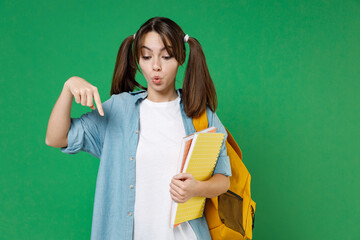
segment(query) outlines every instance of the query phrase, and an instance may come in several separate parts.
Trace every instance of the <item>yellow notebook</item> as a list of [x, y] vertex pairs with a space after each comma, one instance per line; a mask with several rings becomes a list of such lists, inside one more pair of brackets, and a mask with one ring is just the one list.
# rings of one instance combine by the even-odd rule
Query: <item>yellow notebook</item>
[[[214, 131], [214, 128], [209, 128], [201, 132], [196, 133], [185, 138], [183, 142], [182, 152], [180, 156], [179, 172], [190, 173], [197, 180], [203, 181], [207, 180], [211, 177], [214, 170], [225, 134], [221, 133], [213, 133], [208, 131]], [[171, 212], [171, 226], [175, 227], [183, 222], [202, 217], [206, 198], [204, 197], [194, 197], [184, 203], [177, 203], [173, 200]], [[191, 140], [191, 145], [188, 152], [186, 151], [186, 147], [189, 143]], [[187, 154], [186, 158], [182, 154]]]

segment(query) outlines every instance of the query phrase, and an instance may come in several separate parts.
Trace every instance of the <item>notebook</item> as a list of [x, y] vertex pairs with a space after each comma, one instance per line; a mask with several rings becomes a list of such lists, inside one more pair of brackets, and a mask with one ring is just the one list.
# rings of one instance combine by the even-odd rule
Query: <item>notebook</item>
[[[225, 134], [221, 133], [216, 133], [216, 128], [211, 127], [199, 132], [188, 136], [183, 139], [179, 160], [178, 173], [191, 173], [194, 178], [201, 181], [207, 180], [212, 176], [223, 141]], [[194, 197], [184, 203], [177, 203], [173, 200], [171, 212], [171, 221], [170, 225], [174, 228], [183, 222], [202, 217], [206, 198], [204, 197]]]

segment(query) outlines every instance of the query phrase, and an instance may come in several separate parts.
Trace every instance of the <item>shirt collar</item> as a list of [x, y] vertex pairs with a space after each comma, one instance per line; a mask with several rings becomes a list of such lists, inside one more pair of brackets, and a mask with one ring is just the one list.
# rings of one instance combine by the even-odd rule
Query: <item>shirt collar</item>
[[144, 100], [147, 96], [147, 91], [145, 90], [142, 90], [134, 92], [129, 92], [130, 94], [134, 96], [134, 103], [136, 103], [140, 100]]
[[[148, 93], [147, 90], [141, 90], [139, 91], [133, 92], [129, 92], [130, 94], [134, 96], [134, 103], [138, 103], [136, 102], [141, 101], [143, 100], [147, 97]], [[176, 89], [177, 93], [180, 98], [180, 102], [182, 102], [182, 89]]]

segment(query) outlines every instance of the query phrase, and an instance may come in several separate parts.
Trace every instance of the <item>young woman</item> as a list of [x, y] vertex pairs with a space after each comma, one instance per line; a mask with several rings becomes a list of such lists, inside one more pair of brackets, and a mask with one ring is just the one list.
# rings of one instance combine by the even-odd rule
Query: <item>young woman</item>
[[[168, 18], [156, 17], [145, 22], [135, 34], [126, 38], [121, 45], [117, 56], [111, 89], [111, 98], [102, 104], [97, 88], [80, 77], [72, 77], [65, 82], [62, 92], [53, 109], [49, 120], [46, 138], [46, 145], [60, 148], [65, 153], [75, 153], [85, 151], [100, 159], [94, 204], [91, 238], [96, 239], [211, 239], [205, 217], [196, 219], [183, 223], [175, 229], [170, 229], [170, 213], [171, 201], [183, 203], [196, 196], [211, 198], [226, 192], [229, 187], [230, 166], [224, 142], [212, 176], [208, 181], [199, 181], [193, 178], [191, 174], [176, 174], [178, 159], [182, 138], [195, 132], [192, 119], [207, 110], [209, 126], [216, 126], [218, 132], [227, 133], [215, 113], [217, 103], [215, 90], [200, 43], [196, 39], [185, 34], [177, 24]], [[182, 89], [175, 89], [175, 80], [178, 69], [185, 61], [185, 43], [189, 44], [190, 52]], [[89, 107], [93, 110], [78, 118], [70, 118], [73, 96], [77, 102]], [[143, 74], [147, 82], [147, 89], [134, 80], [137, 69]], [[136, 88], [144, 89], [135, 92]]]

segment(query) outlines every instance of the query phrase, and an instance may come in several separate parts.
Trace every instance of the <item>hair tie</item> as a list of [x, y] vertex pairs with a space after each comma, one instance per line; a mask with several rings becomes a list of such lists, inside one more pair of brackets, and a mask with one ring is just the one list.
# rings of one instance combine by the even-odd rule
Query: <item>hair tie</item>
[[187, 33], [184, 37], [184, 42], [188, 42], [189, 36]]

